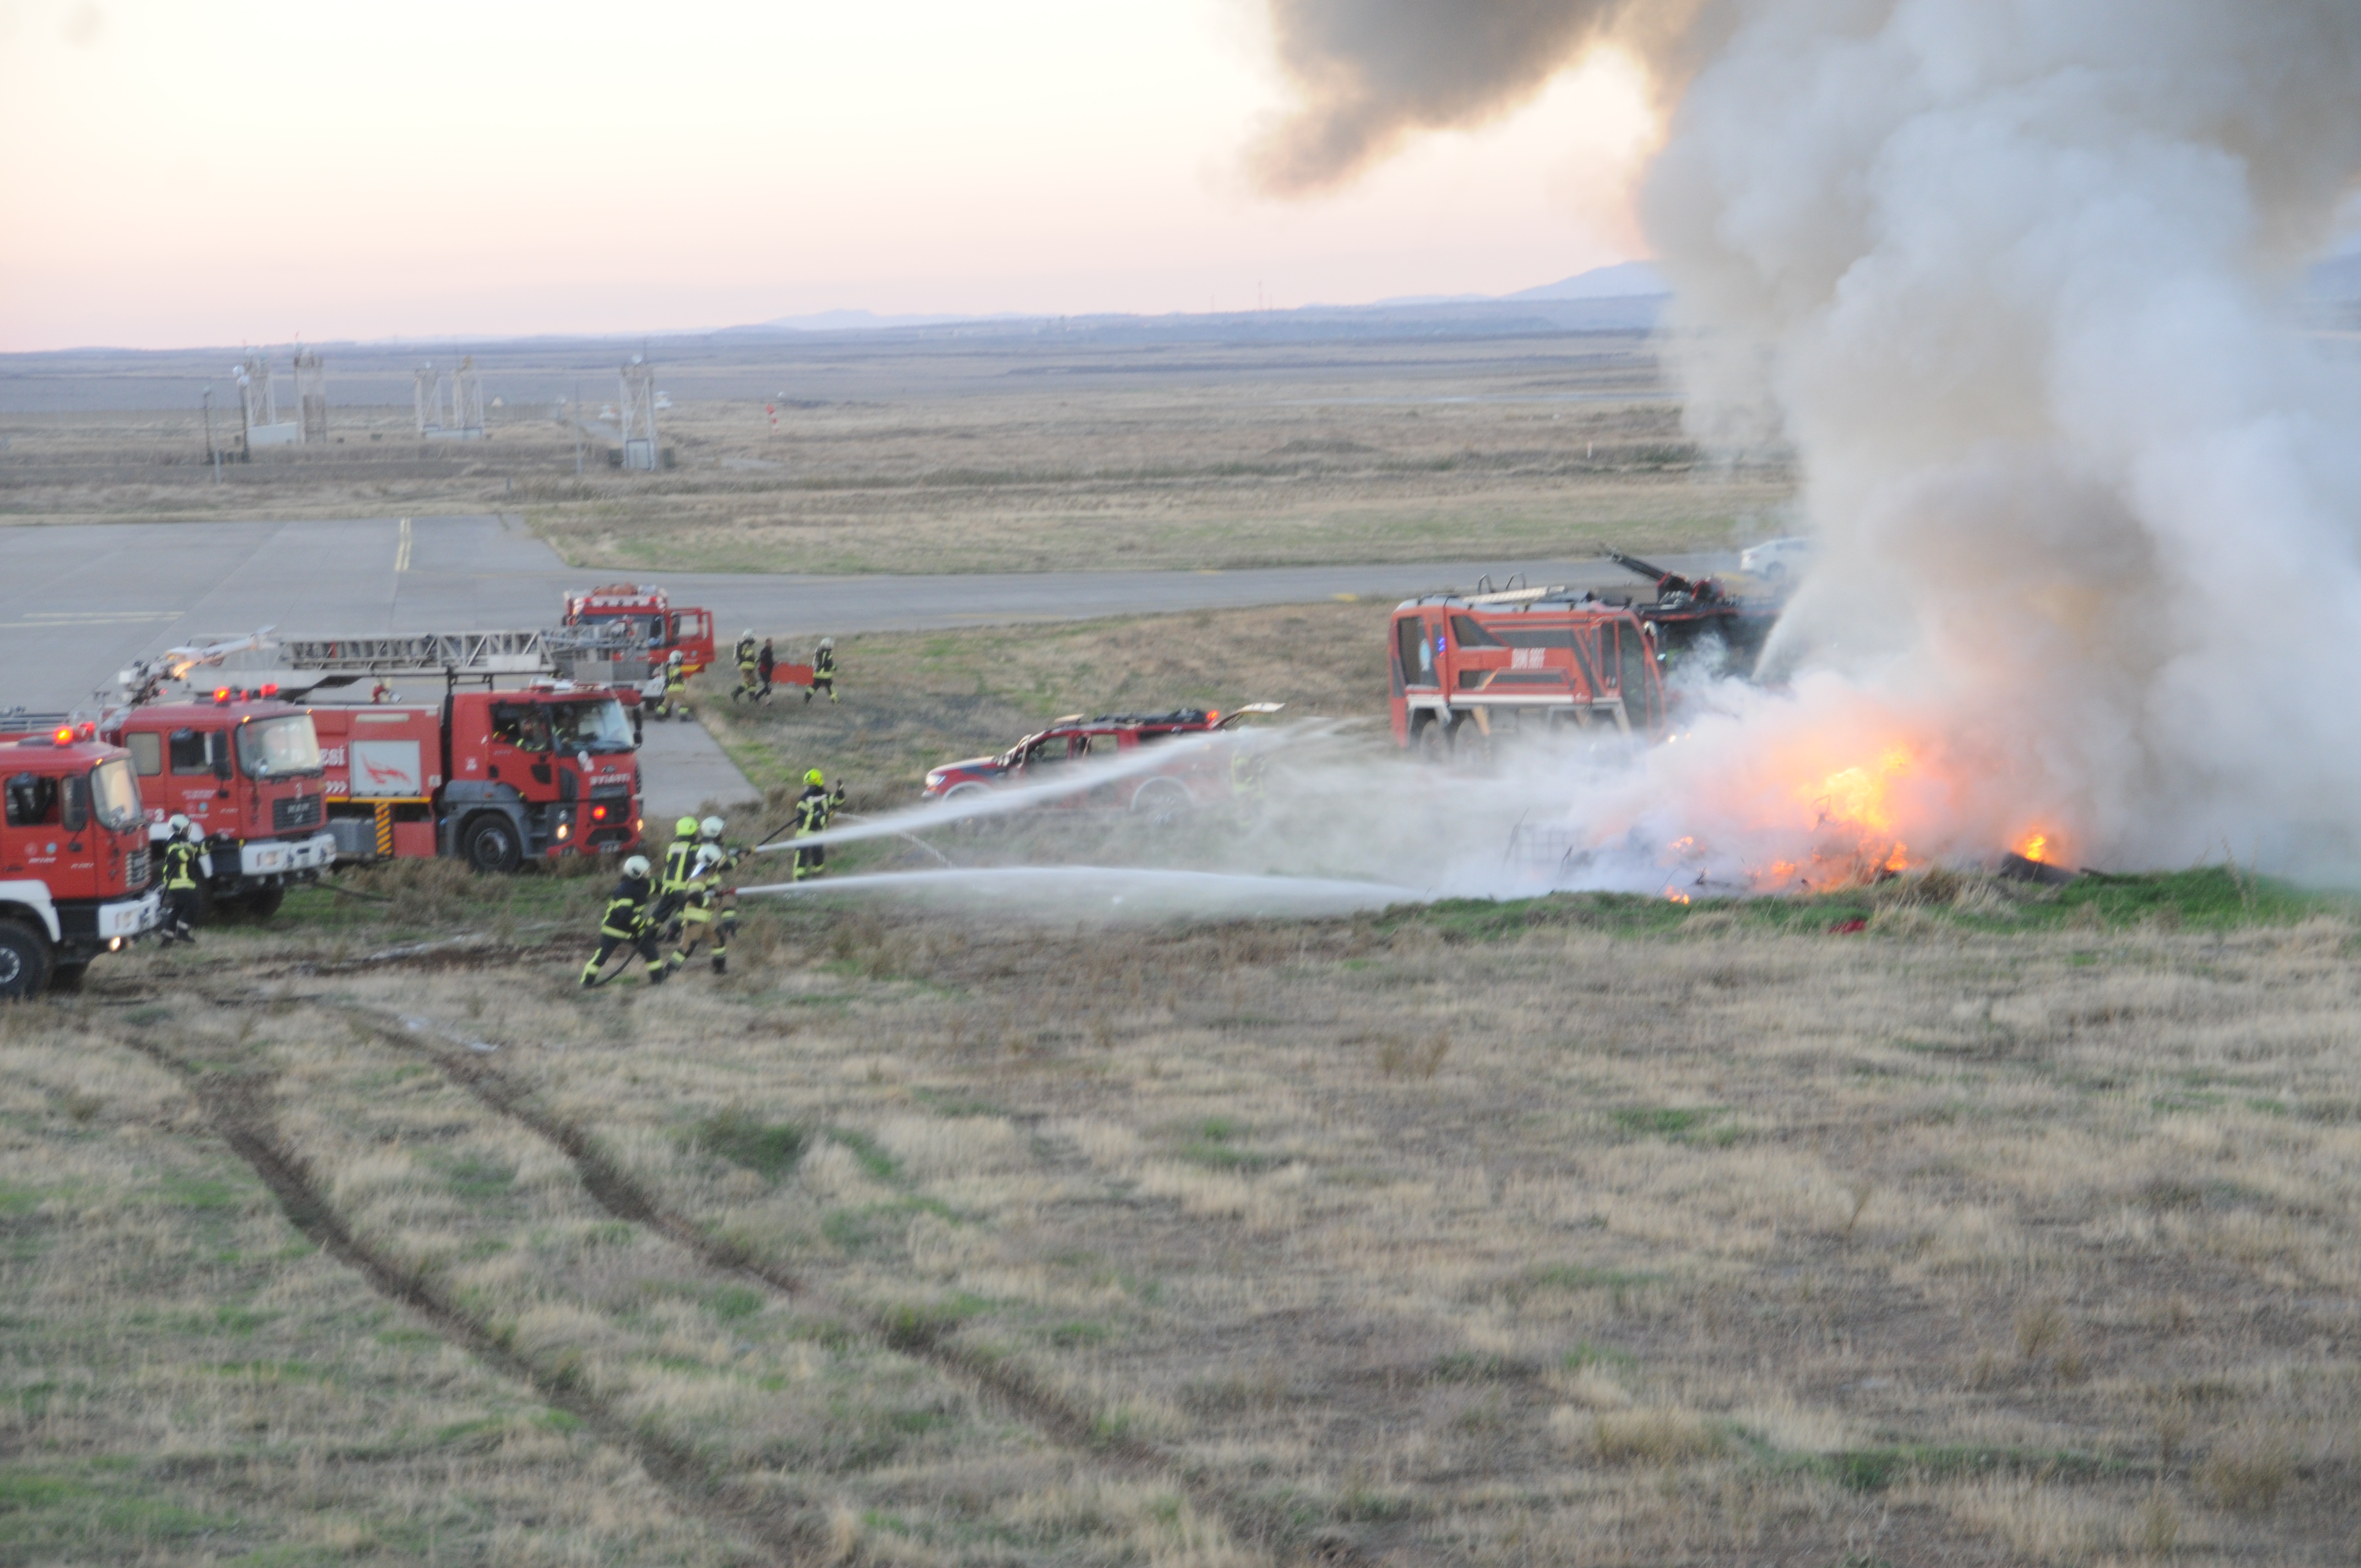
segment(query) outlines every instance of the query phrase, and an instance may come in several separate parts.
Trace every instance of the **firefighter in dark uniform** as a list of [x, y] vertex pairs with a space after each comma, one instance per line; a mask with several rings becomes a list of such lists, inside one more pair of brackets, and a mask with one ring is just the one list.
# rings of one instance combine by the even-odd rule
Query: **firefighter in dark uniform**
[[[581, 972], [580, 986], [586, 990], [604, 981], [600, 970], [618, 948], [636, 952], [647, 969], [651, 985], [663, 983], [666, 973], [659, 948], [654, 892], [650, 863], [644, 856], [633, 855], [622, 862], [621, 878], [611, 892], [601, 919], [598, 947]], [[622, 966], [616, 972], [620, 975], [629, 963], [629, 951]]]
[[760, 686], [758, 698], [766, 701], [771, 696], [776, 666], [776, 658], [771, 639], [766, 637], [762, 643], [757, 663]]
[[193, 944], [192, 926], [203, 911], [199, 877], [210, 875], [210, 858], [203, 853], [202, 831], [182, 814], [171, 817], [162, 853], [163, 886], [166, 917], [159, 946], [179, 942]]
[[752, 629], [747, 629], [735, 645], [734, 655], [740, 679], [739, 684], [730, 693], [733, 704], [742, 698], [759, 698], [761, 694], [757, 671], [757, 642]]
[[664, 674], [664, 699], [658, 716], [669, 718], [688, 717], [689, 711], [687, 701], [687, 672], [683, 654], [675, 649], [667, 659]]
[[807, 705], [816, 692], [825, 687], [832, 704], [838, 700], [835, 686], [836, 662], [832, 637], [822, 637], [815, 651], [812, 665], [813, 674], [811, 685], [807, 690], [806, 700]]
[[[840, 784], [831, 791], [827, 787], [822, 771], [815, 767], [805, 774], [806, 788], [796, 801], [796, 837], [819, 834], [827, 829], [836, 809], [844, 803], [845, 792]], [[792, 880], [798, 882], [824, 874], [825, 845], [796, 848]]]

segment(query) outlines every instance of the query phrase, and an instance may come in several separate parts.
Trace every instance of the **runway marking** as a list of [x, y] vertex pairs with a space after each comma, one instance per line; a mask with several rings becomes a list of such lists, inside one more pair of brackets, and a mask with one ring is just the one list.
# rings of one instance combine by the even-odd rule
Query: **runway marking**
[[0, 626], [15, 628], [50, 628], [60, 629], [82, 626], [132, 624], [149, 624], [178, 620], [184, 612], [177, 610], [163, 611], [82, 611], [28, 612], [26, 620], [0, 621]]
[[401, 519], [398, 548], [394, 569], [397, 575], [410, 570], [412, 546], [412, 523], [411, 518]]

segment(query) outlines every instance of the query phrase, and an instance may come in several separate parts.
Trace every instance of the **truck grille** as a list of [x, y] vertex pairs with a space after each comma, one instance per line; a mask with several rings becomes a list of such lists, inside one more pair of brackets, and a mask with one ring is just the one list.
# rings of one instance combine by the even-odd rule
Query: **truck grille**
[[302, 797], [281, 799], [273, 803], [272, 817], [273, 829], [281, 831], [318, 827], [323, 819], [324, 796], [310, 795]]
[[125, 875], [126, 887], [133, 890], [144, 889], [149, 879], [150, 872], [149, 851], [144, 848], [134, 851], [126, 857]]

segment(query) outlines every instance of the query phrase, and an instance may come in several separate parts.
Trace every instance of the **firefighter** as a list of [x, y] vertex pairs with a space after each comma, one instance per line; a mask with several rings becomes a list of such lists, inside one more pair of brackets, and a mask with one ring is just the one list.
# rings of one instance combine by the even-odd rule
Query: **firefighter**
[[[796, 837], [818, 834], [826, 830], [837, 807], [844, 803], [845, 792], [841, 784], [829, 791], [821, 770], [814, 767], [805, 774], [806, 788], [796, 801]], [[796, 848], [792, 880], [798, 882], [824, 874], [825, 845]]]
[[598, 949], [581, 972], [580, 988], [589, 989], [612, 977], [600, 975], [604, 965], [619, 948], [628, 949], [617, 976], [629, 967], [630, 952], [637, 952], [647, 970], [651, 985], [663, 983], [666, 972], [658, 946], [651, 864], [645, 856], [634, 855], [623, 861], [620, 879], [611, 893], [602, 915]]
[[711, 876], [711, 905], [715, 909], [711, 969], [715, 974], [725, 973], [728, 946], [737, 931], [739, 916], [735, 890], [722, 882], [722, 874], [735, 868], [749, 851], [723, 843], [726, 823], [719, 816], [708, 816], [699, 823], [700, 858], [710, 852], [718, 865]]
[[657, 884], [662, 921], [667, 939], [676, 937], [677, 916], [694, 874], [694, 857], [697, 845], [698, 823], [696, 817], [684, 816], [676, 820], [675, 839], [666, 847]]
[[667, 974], [681, 970], [709, 936], [716, 941], [712, 956], [714, 973], [725, 972], [726, 939], [720, 936], [717, 921], [717, 906], [722, 893], [719, 883], [726, 867], [724, 851], [715, 845], [700, 843], [696, 850], [674, 934], [675, 947], [665, 961]]
[[757, 642], [752, 629], [746, 629], [734, 647], [735, 660], [739, 674], [739, 685], [730, 692], [733, 704], [742, 698], [759, 698], [760, 693], [757, 679]]
[[825, 687], [832, 704], [838, 700], [835, 686], [835, 672], [836, 666], [833, 637], [823, 637], [818, 641], [812, 662], [813, 676], [806, 694], [807, 705], [818, 690]]
[[1241, 823], [1251, 822], [1264, 806], [1266, 760], [1261, 751], [1234, 743], [1230, 767], [1233, 805]]
[[683, 653], [675, 649], [669, 656], [664, 669], [664, 703], [659, 715], [667, 718], [689, 718], [687, 699], [687, 674]]
[[[677, 838], [664, 854], [664, 898], [677, 910], [677, 918], [664, 935], [673, 940], [673, 956], [663, 963], [678, 971], [708, 937], [713, 938], [713, 974], [726, 973], [731, 930], [737, 930], [737, 894], [721, 887], [722, 873], [740, 861], [722, 840], [722, 828], [728, 826], [719, 817], [682, 817], [675, 828]], [[675, 857], [681, 857], [680, 872], [675, 872]], [[687, 855], [682, 856], [682, 845], [687, 845]]]
[[202, 832], [186, 816], [176, 814], [170, 819], [162, 856], [166, 918], [159, 946], [179, 942], [194, 944], [192, 927], [201, 913], [200, 876], [210, 877], [210, 857], [203, 853]]
[[776, 666], [776, 659], [772, 640], [766, 636], [763, 641], [757, 663], [760, 688], [757, 700], [767, 700], [771, 696]]

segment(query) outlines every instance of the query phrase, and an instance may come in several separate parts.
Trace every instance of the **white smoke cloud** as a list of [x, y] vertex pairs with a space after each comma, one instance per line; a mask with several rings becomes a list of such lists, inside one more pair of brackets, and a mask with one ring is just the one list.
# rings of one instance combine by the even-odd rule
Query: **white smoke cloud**
[[1645, 220], [1676, 289], [1695, 424], [1718, 439], [1774, 432], [1794, 442], [1824, 557], [1785, 633], [1849, 677], [1756, 718], [1765, 746], [1792, 732], [1857, 729], [1864, 756], [1892, 736], [1945, 774], [1946, 813], [1903, 823], [1915, 850], [1964, 849], [2043, 825], [2082, 859], [2116, 865], [2178, 865], [2230, 845], [2290, 871], [2361, 850], [2361, 736], [2343, 713], [2361, 628], [2361, 445], [2353, 378], [2290, 329], [2288, 304], [2302, 263], [2326, 247], [2361, 159], [2361, 5], [2173, 0], [2054, 5], [2026, 0], [1761, 0], [1687, 91], [1645, 192]]

